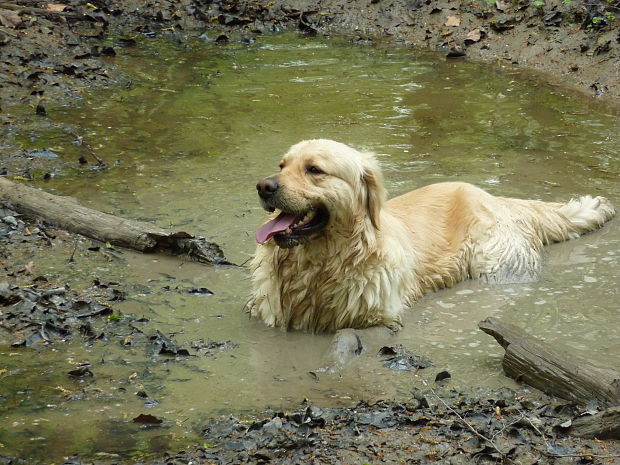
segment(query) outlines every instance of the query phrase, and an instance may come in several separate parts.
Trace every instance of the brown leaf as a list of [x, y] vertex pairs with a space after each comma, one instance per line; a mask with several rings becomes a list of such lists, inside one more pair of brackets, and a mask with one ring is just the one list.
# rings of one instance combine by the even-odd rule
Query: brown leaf
[[0, 25], [7, 27], [14, 28], [22, 23], [20, 16], [16, 12], [4, 9], [0, 9]]
[[459, 26], [461, 22], [461, 18], [458, 16], [449, 16], [447, 19], [446, 23], [443, 25], [450, 27], [452, 27]]
[[24, 267], [24, 271], [25, 270], [27, 274], [33, 274], [34, 268], [35, 265], [33, 261], [29, 261]]
[[480, 40], [482, 36], [481, 29], [477, 28], [468, 33], [465, 39], [466, 42], [470, 42], [474, 43], [480, 41]]
[[509, 1], [503, 0], [496, 0], [495, 3], [497, 9], [503, 12], [507, 11], [511, 6], [511, 4]]
[[48, 3], [46, 8], [48, 11], [59, 12], [63, 12], [67, 7], [67, 5], [61, 4], [56, 4]]

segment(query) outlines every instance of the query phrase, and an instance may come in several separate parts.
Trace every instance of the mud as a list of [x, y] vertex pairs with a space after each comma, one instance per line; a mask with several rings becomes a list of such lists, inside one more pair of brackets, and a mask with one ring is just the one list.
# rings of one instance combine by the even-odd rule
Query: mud
[[207, 41], [250, 40], [263, 33], [295, 28], [307, 34], [348, 33], [356, 40], [388, 40], [404, 42], [413, 46], [445, 50], [448, 57], [461, 57], [508, 66], [517, 66], [541, 72], [552, 82], [576, 89], [616, 106], [620, 98], [620, 4], [616, 2], [551, 1], [473, 2], [415, 0], [403, 1], [376, 0], [359, 2], [336, 0], [258, 2], [250, 0], [240, 2], [191, 0], [151, 2], [101, 0], [86, 4], [73, 0], [49, 7], [47, 2], [30, 1], [0, 4], [0, 94], [2, 98], [2, 119], [5, 124], [12, 119], [7, 107], [17, 104], [42, 117], [47, 114], [46, 106], [51, 101], [75, 98], [82, 88], [118, 83], [123, 78], [114, 71], [114, 57], [120, 48], [134, 46], [138, 37], [167, 35], [180, 42], [197, 34]]
[[[47, 1], [0, 2], [0, 136], [11, 135], [23, 122], [23, 114], [54, 120], [48, 106], [69, 104], [86, 87], [132, 85], [129, 80], [114, 69], [114, 56], [144, 37], [166, 36], [180, 43], [198, 35], [202, 40], [250, 42], [266, 33], [295, 28], [305, 35], [347, 33], [356, 42], [390, 41], [444, 51], [449, 58], [489, 62], [501, 67], [517, 67], [540, 73], [543, 79], [568, 89], [574, 89], [612, 107], [620, 107], [620, 2], [576, 1], [469, 2], [416, 0], [351, 2], [346, 0], [286, 1], [125, 1], [99, 0], [87, 3], [73, 0], [51, 6]], [[460, 393], [449, 390], [449, 373], [443, 373], [431, 390], [413, 392], [408, 403], [359, 404], [356, 408], [322, 409], [303, 402], [296, 412], [265, 412], [251, 416], [214, 419], [203, 426], [203, 444], [140, 463], [324, 463], [619, 463], [619, 442], [575, 439], [568, 436], [571, 418], [598, 412], [598, 405], [577, 407], [533, 392], [494, 391]], [[75, 239], [3, 208], [0, 212], [0, 272], [8, 277], [0, 280], [0, 341], [15, 346], [45, 347], [76, 339], [88, 344], [106, 340], [128, 347], [138, 347], [155, 357], [207, 356], [236, 348], [234, 341], [191, 341], [186, 347], [136, 317], [115, 311], [114, 303], [123, 298], [123, 284], [98, 281], [80, 290], [36, 276], [36, 265], [28, 260], [32, 248], [64, 247], [70, 260]], [[13, 155], [0, 163], [0, 174], [28, 178], [34, 169], [50, 175], [63, 168], [53, 151], [27, 152], [0, 142]], [[430, 363], [398, 347], [385, 347], [382, 356], [387, 367], [412, 372]], [[130, 459], [98, 457], [95, 461], [73, 456], [64, 463], [132, 463]], [[115, 251], [94, 243], [90, 252], [106, 254], [114, 261]], [[29, 463], [19, 457], [2, 457], [0, 449], [0, 464]], [[156, 428], [161, 420], [145, 417], [133, 420]], [[70, 376], [89, 377], [89, 367], [78, 367]], [[208, 293], [208, 289], [194, 289], [187, 292]]]
[[[570, 429], [571, 419], [578, 415], [590, 415], [597, 411], [596, 405], [581, 408], [556, 402], [544, 396], [525, 391], [518, 392], [507, 390], [491, 392], [480, 391], [466, 394], [453, 391], [440, 383], [425, 391], [413, 391], [411, 401], [404, 403], [380, 402], [369, 404], [363, 402], [352, 408], [320, 408], [303, 401], [297, 411], [289, 412], [272, 411], [256, 417], [229, 417], [209, 422], [203, 432], [204, 442], [198, 447], [166, 455], [159, 459], [142, 462], [153, 465], [218, 464], [351, 464], [355, 463], [414, 464], [436, 463], [453, 465], [477, 463], [562, 464], [618, 464], [620, 450], [615, 443], [570, 438], [565, 432]], [[64, 463], [78, 465], [93, 463], [120, 463], [109, 461], [81, 461], [76, 458]]]
[[[237, 344], [228, 340], [194, 340], [183, 346], [178, 344], [173, 336], [164, 334], [151, 326], [146, 318], [120, 312], [114, 308], [115, 303], [125, 300], [125, 292], [121, 283], [95, 278], [90, 286], [72, 289], [69, 285], [52, 281], [37, 272], [36, 262], [28, 259], [34, 249], [39, 251], [54, 247], [66, 249], [68, 262], [72, 262], [80, 256], [84, 248], [91, 253], [106, 254], [112, 261], [117, 252], [96, 241], [79, 244], [72, 235], [22, 216], [7, 208], [0, 208], [0, 272], [7, 277], [0, 279], [0, 345], [8, 345], [14, 348], [25, 347], [38, 348], [65, 342], [78, 342], [91, 345], [98, 341], [116, 343], [126, 348], [137, 347], [144, 349], [148, 356], [182, 357], [207, 356], [237, 348]], [[193, 295], [213, 295], [207, 288], [191, 288], [183, 291]]]
[[608, 450], [593, 441], [575, 442], [567, 439], [564, 433], [571, 417], [579, 412], [573, 407], [555, 404], [547, 399], [533, 398], [527, 393], [518, 393], [507, 390], [493, 393], [473, 393], [466, 397], [440, 385], [423, 392], [413, 392], [411, 401], [404, 404], [381, 402], [371, 405], [361, 403], [351, 409], [321, 409], [310, 405], [293, 413], [274, 412], [271, 417], [247, 421], [231, 418], [210, 424], [205, 430], [205, 438], [212, 447], [201, 452], [200, 457], [216, 463], [313, 463], [330, 464], [363, 463], [427, 463], [431, 462], [457, 464], [480, 463], [541, 463], [552, 458], [569, 463], [576, 458], [585, 463], [594, 459], [594, 455], [610, 455]]

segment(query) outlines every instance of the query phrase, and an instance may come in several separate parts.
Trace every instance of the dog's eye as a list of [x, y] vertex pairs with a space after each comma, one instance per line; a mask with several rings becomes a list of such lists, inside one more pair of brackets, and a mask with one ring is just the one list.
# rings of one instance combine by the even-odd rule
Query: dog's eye
[[324, 174], [324, 171], [323, 171], [319, 168], [313, 165], [306, 167], [307, 174], [308, 173], [316, 175], [323, 174]]

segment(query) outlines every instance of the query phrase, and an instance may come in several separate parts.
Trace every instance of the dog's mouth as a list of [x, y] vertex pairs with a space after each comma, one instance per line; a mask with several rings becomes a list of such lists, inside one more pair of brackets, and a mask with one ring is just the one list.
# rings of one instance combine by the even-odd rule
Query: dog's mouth
[[256, 235], [256, 239], [258, 243], [263, 244], [272, 237], [279, 246], [287, 248], [292, 247], [301, 243], [310, 238], [310, 236], [323, 230], [329, 221], [329, 213], [324, 207], [321, 207], [301, 213], [281, 212], [277, 217], [271, 220], [257, 230]]

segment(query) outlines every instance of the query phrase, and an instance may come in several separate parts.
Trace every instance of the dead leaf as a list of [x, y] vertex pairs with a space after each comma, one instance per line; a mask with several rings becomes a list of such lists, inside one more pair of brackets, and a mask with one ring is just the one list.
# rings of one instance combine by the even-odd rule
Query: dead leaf
[[8, 10], [4, 9], [0, 9], [0, 25], [7, 27], [14, 28], [22, 23], [22, 19], [20, 18], [19, 14], [13, 11]]
[[511, 6], [511, 4], [509, 1], [503, 0], [496, 0], [495, 3], [497, 9], [503, 12], [507, 11]]
[[465, 39], [466, 42], [469, 42], [474, 43], [480, 41], [480, 40], [482, 36], [481, 29], [477, 28], [468, 33]]
[[48, 3], [47, 5], [47, 9], [48, 11], [59, 12], [63, 12], [67, 7], [67, 5], [61, 4], [56, 4]]
[[445, 26], [452, 27], [459, 26], [461, 22], [461, 18], [458, 16], [449, 16], [446, 21]]
[[35, 265], [33, 261], [29, 261], [24, 267], [24, 271], [25, 270], [27, 274], [33, 274], [34, 268]]

